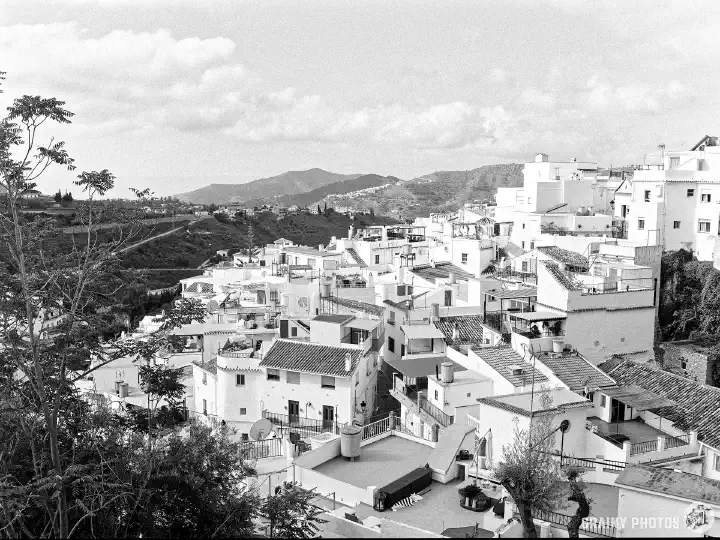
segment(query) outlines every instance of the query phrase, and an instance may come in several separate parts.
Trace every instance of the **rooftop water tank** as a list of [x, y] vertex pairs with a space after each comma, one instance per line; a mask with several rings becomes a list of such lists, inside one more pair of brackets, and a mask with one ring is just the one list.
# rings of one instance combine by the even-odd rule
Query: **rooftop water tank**
[[441, 365], [441, 378], [442, 382], [450, 384], [454, 381], [453, 364], [450, 362], [443, 362]]
[[341, 430], [341, 455], [354, 461], [354, 459], [360, 457], [360, 447], [362, 436], [362, 428], [352, 425], [346, 425]]
[[124, 398], [128, 396], [129, 392], [129, 384], [124, 382], [119, 385], [119, 396], [120, 398]]

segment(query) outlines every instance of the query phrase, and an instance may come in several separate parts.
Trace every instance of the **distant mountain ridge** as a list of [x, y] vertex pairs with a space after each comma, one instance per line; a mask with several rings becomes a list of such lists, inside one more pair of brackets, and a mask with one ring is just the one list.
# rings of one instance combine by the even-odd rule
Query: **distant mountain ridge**
[[244, 184], [211, 184], [195, 190], [177, 195], [178, 199], [198, 204], [223, 204], [275, 197], [279, 194], [290, 195], [309, 192], [328, 185], [355, 179], [363, 175], [360, 174], [339, 174], [330, 172], [317, 168], [304, 171], [290, 171], [277, 176], [255, 180]]
[[392, 176], [385, 177], [374, 174], [367, 174], [355, 178], [333, 183], [304, 193], [300, 193], [292, 195], [282, 195], [269, 200], [267, 199], [262, 199], [247, 201], [248, 204], [253, 206], [265, 203], [271, 203], [289, 207], [293, 205], [297, 205], [301, 207], [306, 207], [315, 204], [329, 196], [334, 195], [338, 196], [357, 192], [390, 184], [394, 184], [402, 180]]

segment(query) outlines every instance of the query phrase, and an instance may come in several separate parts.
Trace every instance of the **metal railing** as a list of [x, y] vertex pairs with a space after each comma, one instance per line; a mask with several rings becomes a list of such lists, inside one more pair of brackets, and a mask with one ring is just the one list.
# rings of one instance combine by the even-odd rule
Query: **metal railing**
[[327, 432], [338, 433], [341, 426], [333, 421], [327, 421], [310, 419], [299, 416], [274, 413], [267, 411], [262, 411], [262, 417], [268, 420], [284, 435], [285, 431], [299, 435], [303, 437], [308, 437]]
[[[584, 519], [579, 530], [605, 537], [616, 538], [616, 530], [613, 526], [591, 519]], [[533, 518], [541, 520], [568, 528], [567, 527], [573, 517], [551, 511], [535, 509], [533, 512]]]
[[590, 469], [595, 469], [598, 464], [606, 471], [613, 472], [620, 472], [625, 469], [627, 463], [619, 461], [609, 460], [601, 458], [588, 458], [565, 455], [561, 455], [558, 453], [551, 453], [550, 455], [555, 459], [561, 462], [562, 467], [574, 467]]
[[446, 427], [453, 423], [454, 418], [443, 411], [429, 401], [425, 394], [421, 392], [418, 395], [418, 404], [419, 408], [437, 421], [441, 426]]
[[362, 427], [362, 439], [363, 441], [380, 435], [390, 430], [390, 421], [389, 417], [388, 417], [366, 425]]
[[483, 323], [490, 327], [492, 329], [498, 332], [502, 333], [505, 331], [502, 313], [498, 311], [499, 312], [486, 312], [483, 318]]
[[274, 439], [269, 439], [258, 441], [248, 441], [241, 443], [240, 449], [243, 459], [254, 460], [272, 457], [277, 457], [282, 455], [282, 440], [278, 438]]
[[632, 444], [631, 447], [630, 455], [634, 455], [646, 453], [656, 451], [658, 448], [658, 439], [657, 439]]
[[671, 449], [688, 445], [690, 444], [690, 435], [681, 435], [679, 436], [671, 436], [665, 437], [664, 444], [664, 449]]
[[405, 434], [427, 441], [432, 442], [432, 433], [430, 429], [421, 429], [420, 424], [413, 426], [409, 426], [398, 422], [395, 429]]
[[586, 429], [591, 432], [595, 435], [610, 443], [619, 448], [623, 448], [623, 444], [611, 438], [607, 435], [601, 432], [597, 426], [590, 421], [586, 421]]
[[481, 430], [481, 425], [479, 420], [472, 416], [467, 414], [466, 419], [466, 425], [471, 426], [469, 427], [474, 427], [476, 431], [480, 432]]
[[527, 272], [512, 270], [501, 270], [497, 269], [491, 274], [496, 278], [509, 280], [513, 278], [519, 278], [520, 282], [527, 283], [537, 284], [537, 274], [532, 272]]

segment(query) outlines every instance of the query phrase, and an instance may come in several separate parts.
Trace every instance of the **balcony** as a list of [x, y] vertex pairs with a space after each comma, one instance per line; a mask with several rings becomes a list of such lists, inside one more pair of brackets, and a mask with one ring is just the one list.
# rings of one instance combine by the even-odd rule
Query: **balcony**
[[427, 397], [427, 390], [419, 390], [402, 382], [397, 376], [394, 380], [394, 386], [390, 391], [391, 395], [407, 408], [418, 414], [427, 425], [437, 424], [442, 427], [446, 427], [454, 423], [454, 416], [449, 415], [431, 403]]

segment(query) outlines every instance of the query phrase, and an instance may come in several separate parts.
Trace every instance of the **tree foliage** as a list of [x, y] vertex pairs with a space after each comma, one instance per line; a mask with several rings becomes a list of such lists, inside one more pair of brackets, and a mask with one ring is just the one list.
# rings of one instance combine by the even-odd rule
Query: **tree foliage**
[[[525, 430], [516, 426], [513, 441], [502, 449], [503, 456], [495, 470], [495, 475], [508, 492], [517, 506], [524, 531], [524, 537], [533, 538], [537, 536], [532, 513], [537, 510], [552, 510], [559, 497], [562, 487], [559, 463], [553, 455], [557, 427], [553, 423], [554, 415], [541, 413], [533, 415], [529, 429]], [[538, 411], [552, 409], [552, 399], [548, 391], [542, 391], [538, 397], [540, 405]]]
[[285, 482], [280, 486], [276, 487], [275, 494], [264, 499], [259, 510], [259, 514], [267, 524], [267, 536], [271, 538], [292, 539], [306, 539], [315, 537], [319, 530], [319, 525], [327, 521], [319, 517], [323, 510], [312, 502], [316, 495], [313, 490], [306, 490], [290, 482]]

